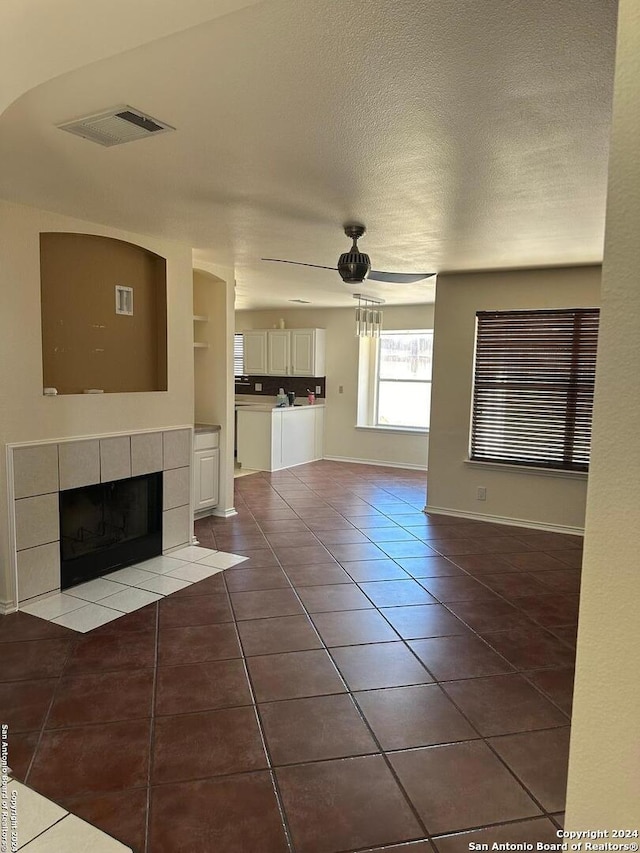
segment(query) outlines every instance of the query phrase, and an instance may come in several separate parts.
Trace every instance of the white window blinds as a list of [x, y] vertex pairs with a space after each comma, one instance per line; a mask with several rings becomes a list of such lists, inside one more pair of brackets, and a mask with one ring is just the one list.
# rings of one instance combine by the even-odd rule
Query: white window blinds
[[242, 376], [244, 371], [243, 358], [243, 334], [234, 334], [234, 376]]

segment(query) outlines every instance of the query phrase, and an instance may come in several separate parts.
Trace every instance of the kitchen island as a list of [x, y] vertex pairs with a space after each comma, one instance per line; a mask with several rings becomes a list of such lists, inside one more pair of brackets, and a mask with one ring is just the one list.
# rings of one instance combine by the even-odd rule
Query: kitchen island
[[276, 471], [321, 459], [323, 454], [324, 403], [306, 404], [302, 403], [286, 407], [277, 407], [270, 403], [238, 401], [236, 405], [237, 419], [237, 461], [242, 467], [255, 470]]

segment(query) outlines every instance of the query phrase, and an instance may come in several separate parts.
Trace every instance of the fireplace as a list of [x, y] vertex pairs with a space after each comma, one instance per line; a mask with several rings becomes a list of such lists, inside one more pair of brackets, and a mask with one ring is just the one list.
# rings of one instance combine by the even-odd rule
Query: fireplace
[[59, 494], [60, 530], [61, 588], [65, 589], [118, 569], [162, 554], [162, 472], [142, 476], [62, 491]]

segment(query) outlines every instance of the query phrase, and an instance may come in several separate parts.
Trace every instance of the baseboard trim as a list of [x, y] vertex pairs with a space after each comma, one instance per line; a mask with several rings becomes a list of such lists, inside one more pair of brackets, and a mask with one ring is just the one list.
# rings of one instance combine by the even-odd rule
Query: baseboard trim
[[385, 461], [346, 457], [338, 456], [330, 456], [324, 455], [323, 460], [342, 462], [366, 465], [371, 465], [420, 471], [427, 473], [427, 466], [414, 465], [407, 463], [398, 463]]
[[211, 515], [215, 517], [226, 518], [232, 517], [238, 515], [237, 510], [233, 507], [225, 510], [212, 509]]
[[302, 462], [289, 466], [283, 466], [279, 468], [271, 469], [271, 472], [264, 469], [261, 469], [262, 472], [267, 473], [275, 473], [284, 471], [288, 471], [295, 468], [300, 467], [314, 463], [322, 460], [325, 457], [316, 457], [316, 458]]
[[192, 539], [194, 537], [190, 537], [188, 541], [179, 544], [162, 550], [162, 552], [159, 556], [170, 556], [177, 551], [193, 544]]
[[18, 606], [12, 602], [0, 601], [0, 615], [7, 615], [13, 612], [18, 612]]
[[563, 533], [563, 534], [584, 536], [584, 528], [556, 525], [528, 520], [479, 513], [460, 511], [448, 508], [430, 506], [426, 505], [423, 511], [427, 513], [446, 515], [473, 520], [483, 521], [512, 526], [535, 529], [547, 532]]

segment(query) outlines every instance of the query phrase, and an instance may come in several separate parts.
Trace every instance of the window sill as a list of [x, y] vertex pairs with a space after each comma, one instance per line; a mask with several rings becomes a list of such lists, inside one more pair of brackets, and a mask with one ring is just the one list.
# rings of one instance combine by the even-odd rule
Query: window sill
[[559, 478], [563, 478], [573, 480], [582, 480], [586, 481], [588, 478], [588, 472], [540, 468], [534, 466], [514, 465], [502, 463], [478, 461], [467, 459], [463, 459], [464, 464], [483, 469], [490, 469], [515, 473], [529, 474], [546, 477]]
[[429, 435], [429, 428], [423, 428], [395, 427], [389, 426], [367, 425], [356, 425], [354, 429], [359, 430], [393, 434], [414, 435]]

